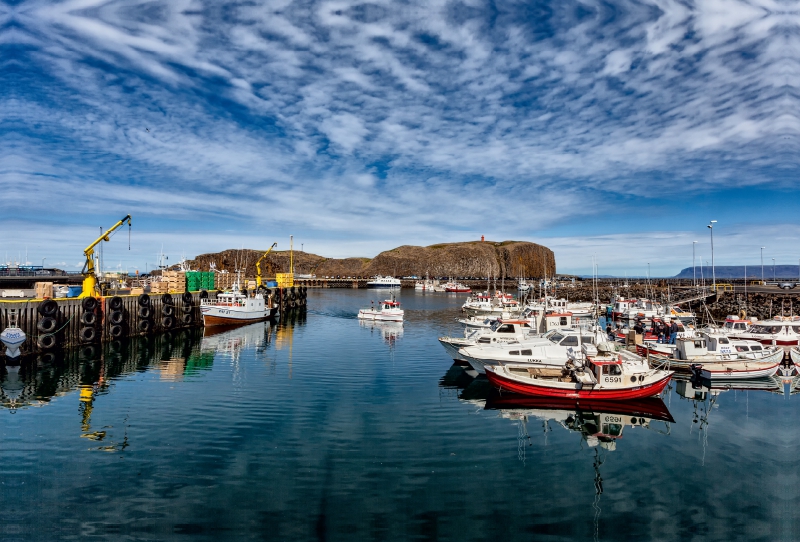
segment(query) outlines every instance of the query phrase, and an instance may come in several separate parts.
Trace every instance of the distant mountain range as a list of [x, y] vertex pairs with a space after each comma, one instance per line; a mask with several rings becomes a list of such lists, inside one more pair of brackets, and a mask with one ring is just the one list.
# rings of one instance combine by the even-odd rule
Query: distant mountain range
[[[762, 276], [762, 267], [759, 265], [751, 266], [715, 266], [713, 271], [717, 280], [722, 279], [740, 279], [745, 278], [745, 267], [748, 279], [761, 280]], [[800, 270], [798, 265], [775, 265], [773, 270], [773, 266], [765, 264], [763, 268], [763, 277], [765, 281], [772, 281], [774, 276], [776, 280], [785, 279], [794, 279], [796, 280], [800, 278]], [[696, 268], [688, 267], [680, 271], [674, 278], [692, 279], [695, 275], [699, 280], [702, 276], [707, 279], [712, 278], [712, 268], [709, 266], [697, 266]]]

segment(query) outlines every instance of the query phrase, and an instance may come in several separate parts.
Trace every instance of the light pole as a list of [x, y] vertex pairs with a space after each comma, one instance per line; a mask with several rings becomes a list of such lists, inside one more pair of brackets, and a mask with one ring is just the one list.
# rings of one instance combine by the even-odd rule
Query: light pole
[[43, 257], [42, 260], [42, 269], [44, 269], [44, 263], [46, 259], [46, 257]]
[[711, 220], [707, 227], [710, 229], [711, 243], [711, 252], [712, 260], [711, 258], [712, 272], [712, 288], [716, 289], [715, 282], [715, 275], [714, 258], [713, 235], [713, 224], [717, 222], [716, 220]]
[[697, 242], [698, 241], [693, 241], [693, 285], [696, 289], [697, 286], [696, 281], [696, 274], [695, 255], [695, 250]]
[[762, 284], [764, 281], [764, 272], [763, 255], [763, 251], [765, 247], [761, 247], [761, 270]]
[[775, 258], [772, 258], [773, 264], [773, 281], [776, 281], [775, 272]]

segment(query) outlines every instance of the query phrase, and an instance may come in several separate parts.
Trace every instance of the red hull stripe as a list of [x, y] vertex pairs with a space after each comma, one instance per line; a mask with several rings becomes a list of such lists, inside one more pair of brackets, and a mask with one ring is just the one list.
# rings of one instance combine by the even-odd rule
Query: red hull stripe
[[228, 326], [239, 325], [258, 322], [266, 320], [269, 317], [265, 316], [260, 318], [249, 319], [227, 318], [222, 318], [208, 315], [204, 315], [203, 318], [205, 326], [227, 325]]
[[486, 375], [490, 382], [501, 391], [509, 391], [525, 395], [548, 397], [562, 397], [584, 399], [633, 399], [649, 397], [659, 394], [667, 385], [672, 375], [670, 375], [650, 385], [625, 389], [607, 390], [598, 390], [592, 389], [588, 390], [564, 389], [553, 388], [542, 385], [533, 385], [523, 384], [506, 378], [487, 368]]

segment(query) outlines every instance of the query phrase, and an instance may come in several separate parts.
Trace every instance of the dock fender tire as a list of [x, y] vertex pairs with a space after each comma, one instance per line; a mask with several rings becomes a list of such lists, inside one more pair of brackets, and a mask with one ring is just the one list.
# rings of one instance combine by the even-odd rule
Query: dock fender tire
[[141, 306], [138, 311], [138, 315], [140, 319], [148, 320], [151, 316], [151, 308], [148, 306]]
[[97, 322], [97, 315], [93, 312], [84, 312], [81, 317], [81, 324], [88, 326], [94, 326]]
[[173, 301], [172, 295], [168, 293], [164, 293], [166, 294], [163, 294], [161, 299], [163, 304], [166, 305], [172, 305]]
[[191, 293], [189, 292], [184, 292], [182, 295], [182, 301], [186, 304], [191, 304], [193, 301], [193, 297]]
[[80, 331], [80, 338], [81, 342], [86, 343], [91, 343], [96, 339], [97, 333], [96, 329], [93, 327], [83, 327]]
[[124, 328], [120, 325], [112, 325], [109, 330], [109, 333], [112, 338], [118, 338], [122, 337], [124, 333]]
[[184, 325], [189, 325], [193, 324], [194, 320], [192, 313], [183, 314], [181, 320]]
[[164, 316], [161, 320], [162, 327], [166, 329], [170, 329], [174, 326], [175, 322], [175, 321], [174, 317], [170, 315], [171, 316]]
[[37, 326], [37, 330], [42, 333], [51, 333], [55, 331], [57, 327], [57, 320], [52, 317], [44, 317], [38, 322]]
[[292, 301], [296, 301], [297, 299], [297, 294], [293, 292], [289, 295], [289, 299]]
[[52, 300], [47, 300], [39, 305], [38, 310], [39, 314], [46, 317], [51, 317], [55, 316], [58, 311], [58, 305], [56, 301]]
[[98, 306], [98, 302], [96, 298], [92, 297], [85, 297], [82, 302], [82, 307], [85, 312], [92, 312], [96, 310]]
[[202, 299], [208, 299], [209, 295], [207, 290], [204, 289], [200, 291], [199, 298]]
[[140, 307], [149, 307], [150, 305], [150, 298], [148, 294], [143, 293], [139, 295], [138, 299], [138, 303]]
[[290, 289], [290, 291], [293, 295], [296, 291], [296, 290], [295, 286], [292, 286]]
[[141, 332], [149, 332], [151, 328], [151, 322], [148, 320], [140, 320], [137, 325], [137, 329]]
[[57, 342], [55, 335], [51, 334], [47, 334], [49, 335], [44, 335], [40, 336], [37, 340], [37, 346], [42, 350], [47, 350], [51, 349], [55, 347]]
[[109, 317], [109, 322], [113, 325], [117, 325], [121, 324], [124, 320], [124, 315], [123, 311], [119, 310], [114, 310]]
[[162, 315], [166, 317], [170, 317], [173, 316], [175, 311], [173, 306], [164, 304], [162, 307]]
[[194, 308], [191, 304], [185, 304], [182, 309], [185, 314], [192, 313]]
[[108, 302], [108, 306], [111, 310], [116, 311], [123, 309], [123, 302], [122, 298], [118, 296], [113, 296]]

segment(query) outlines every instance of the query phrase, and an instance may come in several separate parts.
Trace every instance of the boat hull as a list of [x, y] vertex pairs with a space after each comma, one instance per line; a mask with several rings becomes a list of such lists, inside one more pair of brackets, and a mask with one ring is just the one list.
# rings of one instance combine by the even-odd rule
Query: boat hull
[[[736, 380], [749, 380], [774, 376], [778, 371], [780, 367], [780, 363], [769, 364], [761, 362], [753, 364], [757, 366], [757, 368], [752, 367], [748, 368], [733, 368], [727, 364], [719, 364], [719, 367], [705, 366], [701, 366], [699, 369], [700, 376], [704, 379], [711, 381], [723, 380], [727, 381]], [[736, 363], [735, 365], [748, 365]]]
[[206, 314], [203, 314], [203, 318], [204, 326], [208, 327], [215, 326], [239, 326], [266, 320], [269, 318], [269, 311], [264, 311], [262, 314], [258, 315], [244, 317], [230, 316], [218, 316]]
[[491, 366], [486, 366], [486, 375], [489, 380], [498, 390], [511, 392], [529, 396], [583, 399], [621, 400], [646, 398], [660, 394], [673, 376], [669, 374], [661, 379], [646, 385], [623, 388], [607, 389], [578, 389], [577, 384], [572, 383], [562, 386], [556, 386], [546, 381], [538, 382], [520, 382], [500, 374]]
[[656, 420], [675, 422], [667, 407], [661, 399], [652, 397], [623, 401], [596, 399], [578, 400], [570, 398], [529, 396], [525, 397], [508, 395], [506, 396], [490, 397], [487, 401], [485, 409], [514, 409], [518, 408], [558, 410], [591, 411], [633, 416], [641, 416]]

